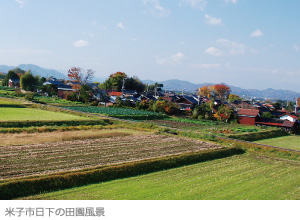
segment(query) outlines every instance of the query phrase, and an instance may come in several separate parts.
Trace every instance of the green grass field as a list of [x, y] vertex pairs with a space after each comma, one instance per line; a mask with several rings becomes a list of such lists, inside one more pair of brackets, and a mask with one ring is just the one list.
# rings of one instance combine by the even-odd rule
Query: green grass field
[[296, 150], [300, 150], [300, 136], [298, 135], [289, 135], [291, 136], [287, 136], [281, 137], [273, 138], [257, 141], [255, 142], [258, 143], [259, 143], [273, 146], [285, 148]]
[[27, 108], [12, 108], [0, 107], [0, 121], [25, 121], [30, 120], [28, 121], [35, 120], [82, 120], [86, 120], [87, 118], [60, 112], [54, 112], [37, 109]]
[[300, 193], [299, 183], [300, 179], [300, 162], [284, 160], [273, 158], [259, 157], [249, 154], [246, 154], [237, 156], [200, 163], [192, 165], [149, 174], [135, 177], [122, 179], [65, 190], [23, 198], [24, 199], [44, 199], [51, 200], [55, 199], [66, 200], [101, 200], [105, 199], [110, 200], [199, 200], [206, 199], [210, 200], [215, 199], [221, 200], [244, 199], [257, 200], [300, 199]]

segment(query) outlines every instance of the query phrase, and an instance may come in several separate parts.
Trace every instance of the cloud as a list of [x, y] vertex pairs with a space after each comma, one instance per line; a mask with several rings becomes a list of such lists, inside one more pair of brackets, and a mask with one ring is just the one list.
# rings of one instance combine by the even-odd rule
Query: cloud
[[178, 52], [178, 53], [171, 56], [171, 60], [174, 62], [179, 62], [183, 60], [184, 59], [184, 55], [182, 53]]
[[[218, 56], [226, 56], [239, 55], [245, 53], [249, 48], [246, 46], [242, 44], [232, 41], [225, 39], [219, 39], [215, 42], [218, 46], [218, 48], [214, 47], [211, 47], [205, 50], [205, 53], [209, 55]], [[249, 50], [252, 52], [253, 52], [251, 49]], [[217, 49], [220, 48], [222, 49]]]
[[143, 0], [143, 3], [146, 5], [151, 5], [151, 6], [150, 10], [152, 14], [157, 16], [160, 17], [165, 17], [169, 15], [170, 14], [170, 10], [166, 9], [160, 5], [160, 4], [159, 0]]
[[237, 3], [238, 0], [225, 0], [226, 3], [230, 2], [233, 3]]
[[295, 45], [294, 43], [293, 48], [296, 52], [300, 52], [298, 51], [300, 50], [298, 45], [296, 43]]
[[83, 40], [77, 40], [79, 41], [75, 41], [73, 44], [74, 47], [79, 47], [77, 48], [81, 47], [85, 47], [90, 45], [91, 44], [87, 41]]
[[126, 30], [126, 27], [122, 24], [124, 23], [120, 22], [117, 24], [117, 27], [122, 28], [120, 29]]
[[184, 54], [183, 54], [180, 52], [179, 52], [175, 54], [170, 56], [171, 57], [167, 57], [161, 58], [157, 56], [156, 58], [156, 62], [159, 64], [163, 65], [164, 64], [178, 64], [183, 61], [184, 57], [185, 58]]
[[204, 10], [205, 7], [207, 3], [206, 0], [183, 0], [183, 2], [185, 2], [194, 8], [202, 10]]
[[262, 37], [263, 36], [263, 32], [260, 30], [258, 29], [256, 30], [249, 36], [254, 37]]
[[207, 14], [205, 15], [206, 23], [208, 23], [210, 25], [222, 25], [222, 19], [219, 18], [219, 19], [213, 17]]
[[211, 48], [207, 48], [205, 51], [205, 53], [209, 55], [215, 56], [219, 57], [217, 56], [222, 56], [223, 54], [223, 52], [218, 49], [214, 47], [209, 47]]
[[222, 65], [218, 64], [192, 64], [192, 67], [204, 69], [215, 69], [220, 67]]
[[241, 54], [245, 52], [247, 47], [244, 45], [236, 42], [230, 41], [226, 39], [220, 39], [216, 41], [219, 45], [227, 49], [229, 55], [237, 55]]
[[20, 5], [18, 6], [22, 8], [24, 6], [25, 2], [24, 0], [14, 0]]

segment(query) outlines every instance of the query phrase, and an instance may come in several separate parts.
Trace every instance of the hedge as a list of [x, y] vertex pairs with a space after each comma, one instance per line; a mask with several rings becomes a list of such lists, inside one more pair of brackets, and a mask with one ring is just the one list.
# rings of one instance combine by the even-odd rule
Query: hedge
[[244, 153], [245, 151], [239, 148], [225, 148], [221, 149], [213, 150], [195, 152], [157, 158], [108, 166], [82, 170], [80, 171], [66, 172], [49, 175], [16, 179], [9, 181], [0, 183], [0, 199], [11, 199], [47, 192], [54, 191], [96, 183], [112, 180], [120, 178], [124, 178], [172, 168], [210, 160], [222, 158]]
[[227, 137], [229, 138], [241, 140], [248, 141], [254, 141], [271, 138], [283, 136], [285, 136], [289, 135], [286, 131], [279, 129], [277, 130], [272, 130], [256, 132], [248, 133], [244, 134], [228, 135]]
[[32, 127], [51, 126], [71, 126], [90, 125], [107, 125], [108, 123], [106, 119], [106, 121], [102, 120], [78, 120], [68, 121], [60, 120], [62, 121], [43, 120], [45, 121], [0, 121], [0, 128], [15, 128]]

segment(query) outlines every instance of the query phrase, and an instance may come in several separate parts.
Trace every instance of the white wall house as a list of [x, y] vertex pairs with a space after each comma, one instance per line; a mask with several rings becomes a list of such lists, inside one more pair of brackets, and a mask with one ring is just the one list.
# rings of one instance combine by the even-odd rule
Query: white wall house
[[279, 118], [282, 120], [287, 120], [292, 122], [296, 122], [297, 120], [297, 116], [288, 114], [284, 115]]

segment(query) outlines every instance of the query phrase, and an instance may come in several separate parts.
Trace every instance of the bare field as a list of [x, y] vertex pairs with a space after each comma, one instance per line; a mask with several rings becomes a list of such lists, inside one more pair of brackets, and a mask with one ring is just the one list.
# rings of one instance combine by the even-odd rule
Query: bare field
[[52, 173], [63, 171], [68, 171], [99, 166], [134, 161], [163, 156], [212, 149], [222, 148], [222, 146], [213, 144], [189, 139], [166, 136], [158, 135], [136, 135], [132, 136], [120, 137], [72, 141], [18, 146], [4, 146], [0, 147], [0, 179], [3, 180], [20, 177]]
[[35, 133], [16, 133], [0, 134], [0, 146], [16, 146], [20, 145], [39, 144], [64, 141], [70, 141], [88, 139], [93, 139], [113, 137], [124, 136], [134, 135], [138, 135], [143, 134], [142, 132], [126, 129], [122, 129], [106, 130], [102, 129], [100, 130], [91, 130], [69, 131], [57, 131], [53, 132]]

